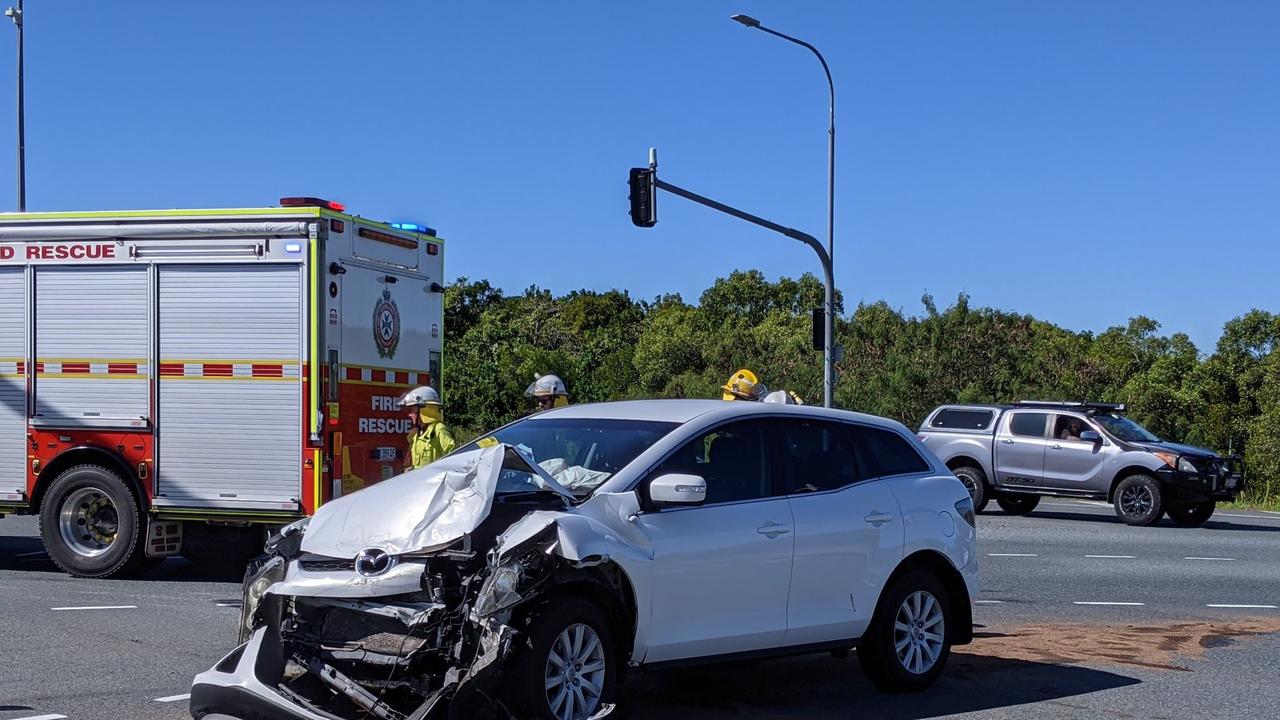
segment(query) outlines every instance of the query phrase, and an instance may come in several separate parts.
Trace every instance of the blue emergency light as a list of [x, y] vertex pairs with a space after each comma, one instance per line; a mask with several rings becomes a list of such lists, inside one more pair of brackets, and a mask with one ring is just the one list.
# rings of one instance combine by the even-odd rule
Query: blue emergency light
[[413, 223], [391, 223], [390, 227], [400, 230], [415, 232], [432, 236], [436, 234], [434, 229], [424, 225]]

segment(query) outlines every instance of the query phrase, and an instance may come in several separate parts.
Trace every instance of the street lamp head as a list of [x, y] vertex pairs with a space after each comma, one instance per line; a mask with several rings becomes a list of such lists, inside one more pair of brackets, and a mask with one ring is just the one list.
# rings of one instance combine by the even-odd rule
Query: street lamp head
[[734, 14], [730, 19], [750, 28], [760, 28], [760, 21], [744, 14]]

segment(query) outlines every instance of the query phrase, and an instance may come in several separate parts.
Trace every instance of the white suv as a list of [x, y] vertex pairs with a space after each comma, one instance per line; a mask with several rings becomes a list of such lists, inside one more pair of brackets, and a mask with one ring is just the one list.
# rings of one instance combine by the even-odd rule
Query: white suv
[[880, 689], [923, 690], [941, 673], [951, 646], [972, 640], [971, 599], [978, 591], [973, 508], [966, 488], [898, 422], [819, 408], [744, 402], [661, 400], [571, 406], [540, 413], [507, 425], [433, 464], [324, 505], [315, 515], [276, 534], [246, 576], [240, 646], [195, 680], [190, 698], [192, 714], [257, 718], [472, 717], [500, 707], [522, 718], [580, 719], [607, 715], [615, 683], [630, 670], [728, 659], [856, 649], [863, 671]]

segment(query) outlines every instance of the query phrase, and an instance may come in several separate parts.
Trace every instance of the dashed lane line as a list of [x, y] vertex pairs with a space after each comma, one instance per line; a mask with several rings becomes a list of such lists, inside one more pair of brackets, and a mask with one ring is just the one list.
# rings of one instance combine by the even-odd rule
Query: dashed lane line
[[1197, 561], [1235, 561], [1235, 558], [1223, 557], [1203, 557], [1189, 556], [1183, 558], [1184, 560]]
[[1263, 604], [1208, 604], [1205, 606], [1211, 608], [1230, 609], [1277, 609], [1277, 605]]
[[61, 720], [67, 717], [67, 716], [59, 714], [44, 714], [46, 715], [30, 716], [12, 719], [15, 720]]
[[183, 694], [163, 697], [154, 699], [153, 702], [168, 703], [181, 701], [190, 699], [190, 693]]
[[998, 600], [976, 600], [975, 604], [993, 605], [1006, 604], [1006, 601]]
[[1136, 556], [1130, 555], [1104, 555], [1086, 554], [1084, 558], [1101, 559], [1136, 559]]
[[1039, 554], [1025, 553], [987, 553], [987, 557], [1039, 557]]
[[1127, 602], [1105, 601], [1074, 601], [1073, 605], [1092, 606], [1143, 606], [1146, 604], [1139, 602]]
[[102, 606], [82, 606], [54, 607], [50, 609], [53, 611], [76, 611], [99, 610], [109, 610], [138, 609], [137, 605], [106, 605]]

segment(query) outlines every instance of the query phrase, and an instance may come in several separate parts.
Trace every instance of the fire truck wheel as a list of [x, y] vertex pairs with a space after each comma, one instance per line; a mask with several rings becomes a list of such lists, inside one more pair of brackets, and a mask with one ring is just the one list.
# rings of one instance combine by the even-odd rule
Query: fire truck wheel
[[99, 578], [110, 577], [135, 568], [144, 555], [140, 537], [140, 515], [137, 500], [126, 482], [113, 471], [97, 465], [79, 465], [66, 470], [54, 480], [45, 497], [40, 512], [40, 529], [46, 549], [51, 559], [61, 568], [73, 576]]

